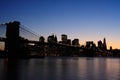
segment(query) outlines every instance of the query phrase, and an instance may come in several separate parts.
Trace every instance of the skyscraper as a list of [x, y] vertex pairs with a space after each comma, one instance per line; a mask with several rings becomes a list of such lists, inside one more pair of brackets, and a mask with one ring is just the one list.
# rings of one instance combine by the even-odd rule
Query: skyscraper
[[67, 35], [63, 34], [61, 36], [62, 41], [67, 41]]
[[49, 35], [47, 41], [50, 43], [57, 43], [57, 37], [53, 35], [50, 36]]
[[99, 40], [98, 43], [98, 48], [102, 50], [103, 48], [103, 44], [101, 40]]
[[44, 43], [45, 41], [45, 39], [42, 35], [41, 37], [40, 35], [39, 42]]
[[79, 39], [75, 39], [72, 41], [72, 45], [76, 45], [79, 46]]
[[106, 39], [104, 37], [103, 42], [103, 49], [106, 50], [107, 50]]
[[67, 36], [66, 34], [62, 34], [61, 36], [62, 44], [67, 44], [67, 39], [68, 41]]

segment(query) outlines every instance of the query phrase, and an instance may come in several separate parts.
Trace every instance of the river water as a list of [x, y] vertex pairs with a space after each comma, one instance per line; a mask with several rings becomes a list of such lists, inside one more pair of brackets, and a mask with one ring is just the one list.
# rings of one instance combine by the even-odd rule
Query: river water
[[118, 58], [96, 58], [78, 57], [48, 57], [50, 58], [46, 57], [48, 58], [38, 59], [30, 59], [16, 60], [12, 60], [10, 63], [9, 60], [1, 59], [0, 60], [0, 80], [120, 80], [120, 59]]

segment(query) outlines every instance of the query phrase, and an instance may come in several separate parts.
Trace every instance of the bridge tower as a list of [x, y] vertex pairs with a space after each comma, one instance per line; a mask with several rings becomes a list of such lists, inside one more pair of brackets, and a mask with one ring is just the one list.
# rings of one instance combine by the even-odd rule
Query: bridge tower
[[6, 38], [5, 47], [5, 51], [8, 52], [8, 56], [11, 57], [16, 57], [19, 55], [17, 54], [19, 50], [19, 32], [20, 22], [14, 21], [15, 22], [6, 23], [7, 26], [6, 31]]

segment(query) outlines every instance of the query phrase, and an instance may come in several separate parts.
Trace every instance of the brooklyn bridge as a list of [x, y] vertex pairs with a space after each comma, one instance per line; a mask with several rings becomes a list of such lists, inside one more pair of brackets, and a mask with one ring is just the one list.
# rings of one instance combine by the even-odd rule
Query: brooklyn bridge
[[[45, 39], [45, 38], [36, 33], [27, 27], [23, 25], [19, 22], [17, 21], [13, 21], [15, 22], [4, 23], [6, 24], [0, 24], [0, 43], [4, 43], [4, 47], [3, 51], [0, 52], [0, 57], [11, 57], [15, 58], [24, 57], [37, 57], [54, 56], [88, 56], [92, 57], [95, 56], [113, 56], [112, 49], [111, 50], [107, 50], [107, 46], [105, 37], [103, 43], [102, 41], [98, 41], [98, 46], [92, 41], [90, 41], [86, 42], [86, 45], [81, 45], [80, 47], [79, 40], [77, 39], [73, 40], [71, 45], [71, 40], [67, 39], [66, 35], [63, 34], [62, 37], [63, 38], [62, 41], [58, 42], [57, 39], [58, 38], [54, 35], [49, 36], [46, 42]], [[119, 51], [118, 50], [117, 56], [119, 55]]]

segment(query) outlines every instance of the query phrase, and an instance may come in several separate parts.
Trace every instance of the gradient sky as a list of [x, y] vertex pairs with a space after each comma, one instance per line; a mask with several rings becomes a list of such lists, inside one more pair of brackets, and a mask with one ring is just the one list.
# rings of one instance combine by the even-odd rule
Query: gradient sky
[[21, 22], [21, 23], [34, 31], [39, 34], [45, 37], [45, 38], [53, 33], [57, 35], [58, 39], [59, 40], [60, 40], [61, 34], [67, 34], [69, 39], [79, 38], [81, 46], [83, 43], [84, 45], [86, 41], [94, 41], [96, 44], [98, 40], [103, 40], [104, 36], [105, 37], [108, 45], [108, 50], [110, 45], [114, 48], [119, 48], [120, 50], [120, 36], [119, 38], [120, 32], [120, 0], [1, 0], [0, 3], [0, 23], [5, 23], [7, 22], [16, 20]]

